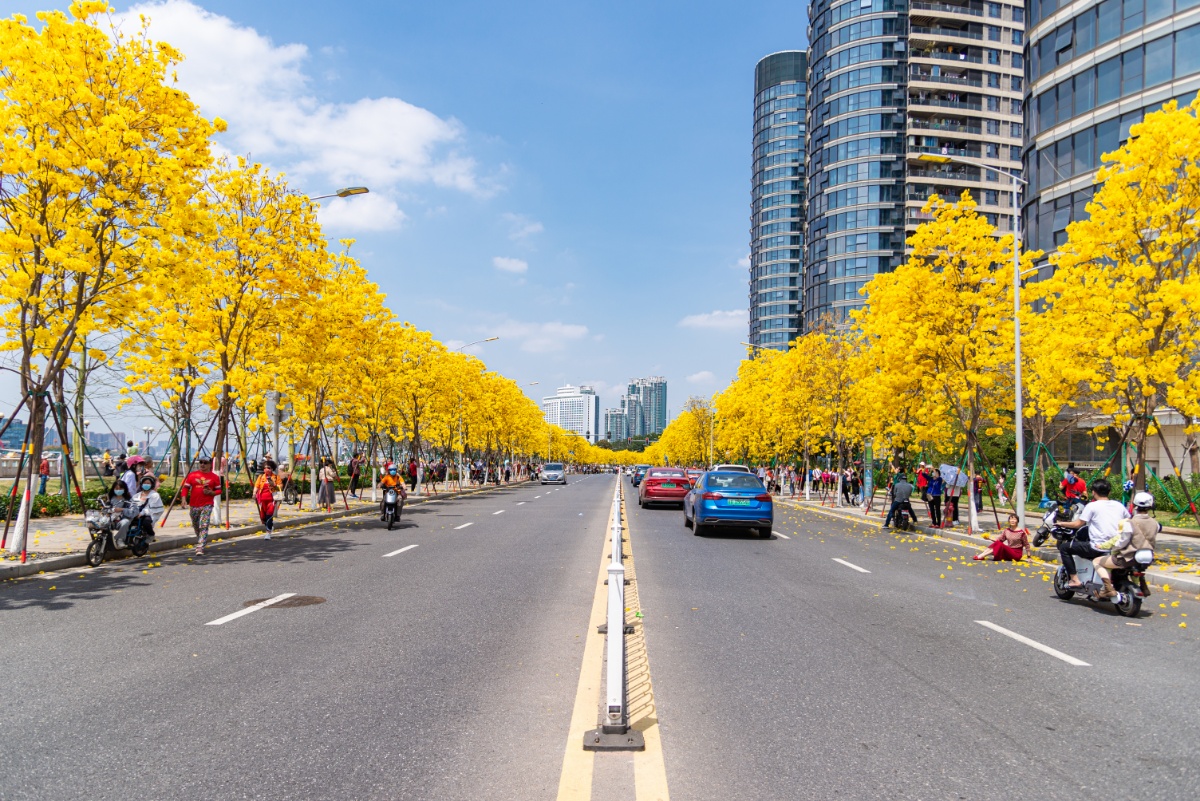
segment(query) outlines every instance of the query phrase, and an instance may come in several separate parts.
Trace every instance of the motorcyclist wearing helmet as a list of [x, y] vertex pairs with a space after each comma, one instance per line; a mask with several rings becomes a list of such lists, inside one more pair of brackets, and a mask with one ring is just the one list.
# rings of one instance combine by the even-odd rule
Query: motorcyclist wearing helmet
[[1103, 556], [1107, 550], [1105, 544], [1117, 536], [1123, 521], [1130, 516], [1122, 503], [1108, 498], [1112, 487], [1106, 478], [1098, 478], [1091, 483], [1092, 501], [1084, 507], [1078, 519], [1059, 523], [1063, 528], [1076, 529], [1088, 526], [1088, 539], [1084, 541], [1073, 539], [1060, 539], [1058, 547], [1061, 561], [1069, 576], [1068, 587], [1079, 590], [1082, 586], [1075, 568], [1073, 555], [1081, 556], [1090, 560]]
[[1103, 583], [1103, 590], [1098, 596], [1103, 599], [1111, 598], [1117, 595], [1111, 580], [1110, 569], [1126, 569], [1135, 563], [1135, 554], [1140, 550], [1154, 551], [1157, 536], [1162, 530], [1161, 524], [1151, 516], [1155, 500], [1150, 493], [1143, 491], [1134, 495], [1133, 502], [1135, 513], [1128, 523], [1122, 525], [1121, 534], [1111, 554], [1094, 558], [1093, 564]]
[[[407, 492], [404, 479], [400, 476], [398, 466], [394, 464], [388, 466], [385, 474], [380, 478], [379, 485], [382, 490], [393, 488], [397, 489], [399, 493], [401, 504], [407, 499]], [[381, 499], [380, 504], [381, 519], [384, 514], [384, 503]]]

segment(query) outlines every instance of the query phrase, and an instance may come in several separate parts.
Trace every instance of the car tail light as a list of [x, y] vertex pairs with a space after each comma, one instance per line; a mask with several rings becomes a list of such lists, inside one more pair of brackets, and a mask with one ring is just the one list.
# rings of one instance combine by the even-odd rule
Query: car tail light
[[726, 497], [719, 493], [710, 492], [706, 492], [702, 494], [702, 500], [719, 500]]
[[755, 496], [755, 500], [762, 502], [768, 502], [772, 501], [771, 495], [765, 493]]

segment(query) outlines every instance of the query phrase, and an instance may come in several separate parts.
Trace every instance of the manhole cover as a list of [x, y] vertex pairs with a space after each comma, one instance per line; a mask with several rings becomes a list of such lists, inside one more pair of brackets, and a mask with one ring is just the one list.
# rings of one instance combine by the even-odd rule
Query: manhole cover
[[[317, 596], [295, 595], [264, 608], [270, 609], [299, 607], [320, 604], [326, 602], [325, 598]], [[243, 605], [247, 607], [262, 603], [270, 599], [269, 598], [247, 600]]]

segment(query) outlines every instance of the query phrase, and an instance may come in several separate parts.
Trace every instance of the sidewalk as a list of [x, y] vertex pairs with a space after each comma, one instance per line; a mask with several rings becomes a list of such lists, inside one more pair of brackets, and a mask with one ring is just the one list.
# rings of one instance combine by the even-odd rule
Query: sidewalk
[[[82, 514], [71, 514], [58, 517], [30, 521], [27, 561], [22, 565], [19, 556], [0, 551], [0, 580], [76, 568], [86, 564], [84, 553], [91, 539], [84, 524]], [[332, 512], [306, 508], [311, 495], [304, 495], [305, 508], [301, 509], [294, 505], [279, 504], [276, 516], [276, 528], [315, 523], [342, 517], [372, 513], [378, 509], [378, 502], [370, 501], [370, 489], [362, 492], [364, 500], [357, 501], [347, 495], [349, 510], [340, 497]], [[255, 503], [248, 499], [231, 501], [225, 506], [230, 525], [211, 525], [209, 536], [211, 542], [264, 531]], [[166, 525], [156, 527], [156, 540], [151, 547], [151, 552], [181, 548], [195, 543], [196, 537], [192, 529], [188, 510], [177, 504], [167, 518]], [[515, 480], [507, 484], [471, 487], [462, 491], [422, 494], [410, 493], [405, 508], [430, 501], [469, 495], [525, 484], [528, 480]]]
[[[1146, 574], [1151, 583], [1163, 586], [1174, 585], [1174, 589], [1200, 593], [1200, 542], [1194, 537], [1163, 532], [1159, 536], [1154, 568]], [[862, 507], [831, 507], [814, 500], [806, 501], [799, 494], [795, 499], [781, 495], [777, 502], [796, 508], [882, 528], [888, 506], [880, 504], [864, 515]], [[918, 513], [916, 531], [954, 545], [980, 550], [991, 542], [978, 534], [967, 534], [966, 519], [969, 513], [964, 506], [960, 513], [961, 525], [945, 529], [932, 528], [922, 503], [915, 501], [912, 506]], [[1033, 550], [1032, 555], [1050, 564], [1057, 564], [1059, 557], [1056, 549], [1044, 546]], [[990, 508], [985, 516], [980, 514], [980, 523], [983, 531], [995, 530]], [[1032, 532], [1036, 527], [1036, 521], [1026, 520]]]

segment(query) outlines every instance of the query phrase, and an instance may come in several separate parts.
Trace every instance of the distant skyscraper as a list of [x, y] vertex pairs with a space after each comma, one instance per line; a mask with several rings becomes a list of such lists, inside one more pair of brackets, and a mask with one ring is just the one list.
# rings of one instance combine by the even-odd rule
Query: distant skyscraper
[[801, 298], [803, 279], [805, 177], [804, 173], [807, 53], [787, 50], [764, 57], [756, 66], [752, 182], [752, 206], [749, 281], [749, 343], [782, 349], [802, 331]]
[[660, 434], [665, 428], [668, 422], [667, 391], [667, 380], [662, 377], [650, 377], [632, 380], [628, 385], [628, 390], [624, 403], [630, 424], [631, 436], [654, 436]]
[[543, 397], [543, 408], [545, 419], [548, 423], [584, 436], [593, 444], [603, 437], [603, 432], [598, 431], [601, 423], [599, 398], [592, 387], [568, 385], [558, 388], [556, 396]]
[[604, 437], [612, 443], [629, 439], [628, 422], [625, 411], [620, 408], [611, 408], [604, 411]]
[[640, 396], [635, 394], [627, 394], [621, 397], [621, 409], [625, 416], [626, 420], [625, 428], [628, 438], [645, 436], [646, 432], [645, 425], [645, 418]]

